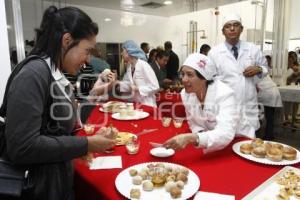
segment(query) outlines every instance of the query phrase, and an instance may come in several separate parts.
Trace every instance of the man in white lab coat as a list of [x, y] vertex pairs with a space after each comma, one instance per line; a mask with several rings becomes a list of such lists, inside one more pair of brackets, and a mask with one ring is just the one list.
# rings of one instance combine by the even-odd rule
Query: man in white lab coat
[[232, 13], [224, 18], [222, 31], [226, 40], [212, 49], [209, 53], [208, 57], [212, 60], [212, 64], [217, 70], [217, 76], [216, 78], [221, 80], [228, 85], [234, 90], [236, 99], [239, 107], [239, 121], [237, 129], [237, 134], [246, 135], [250, 138], [255, 138], [255, 132], [259, 127], [257, 99], [256, 83], [260, 81], [268, 72], [267, 63], [265, 58], [259, 48], [253, 44], [248, 42], [242, 41], [239, 39], [243, 29], [240, 16]]

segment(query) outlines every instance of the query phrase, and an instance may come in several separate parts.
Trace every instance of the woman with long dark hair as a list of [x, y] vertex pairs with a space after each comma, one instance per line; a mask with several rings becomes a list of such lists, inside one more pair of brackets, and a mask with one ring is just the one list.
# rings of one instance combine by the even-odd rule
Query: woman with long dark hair
[[30, 54], [37, 56], [26, 63], [21, 70], [14, 78], [11, 84], [7, 95], [8, 101], [6, 115], [5, 140], [6, 146], [2, 156], [16, 165], [28, 170], [29, 174], [30, 189], [22, 194], [22, 199], [51, 199], [55, 200], [68, 199], [74, 199], [72, 188], [73, 180], [73, 174], [72, 159], [83, 156], [90, 152], [102, 152], [114, 146], [114, 141], [99, 134], [87, 137], [74, 137], [77, 119], [75, 103], [71, 85], [62, 72], [76, 75], [82, 66], [89, 61], [91, 49], [95, 46], [98, 27], [87, 14], [75, 7], [67, 7], [59, 9], [51, 5], [44, 13], [40, 27], [36, 32], [36, 43]]

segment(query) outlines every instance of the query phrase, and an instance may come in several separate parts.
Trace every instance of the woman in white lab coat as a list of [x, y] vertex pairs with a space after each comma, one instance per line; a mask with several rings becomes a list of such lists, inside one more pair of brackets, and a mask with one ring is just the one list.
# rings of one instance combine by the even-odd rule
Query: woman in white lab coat
[[180, 149], [189, 144], [193, 144], [204, 149], [204, 152], [209, 152], [219, 150], [224, 148], [232, 141], [235, 136], [237, 121], [237, 117], [236, 102], [233, 90], [225, 84], [219, 80], [212, 81], [215, 70], [208, 63], [209, 61], [205, 55], [197, 53], [188, 56], [180, 70], [181, 77], [184, 88], [181, 92], [181, 96], [184, 106], [189, 126], [192, 133], [181, 134], [173, 137], [165, 142], [164, 145], [167, 148]]
[[126, 72], [123, 78], [123, 80], [118, 82], [119, 87], [121, 92], [129, 94], [128, 98], [135, 102], [138, 102], [142, 104], [151, 106], [156, 107], [156, 101], [155, 94], [159, 89], [159, 84], [155, 74], [152, 68], [146, 61], [145, 54], [134, 41], [129, 40], [124, 42], [122, 46], [123, 49], [122, 56], [126, 65]]

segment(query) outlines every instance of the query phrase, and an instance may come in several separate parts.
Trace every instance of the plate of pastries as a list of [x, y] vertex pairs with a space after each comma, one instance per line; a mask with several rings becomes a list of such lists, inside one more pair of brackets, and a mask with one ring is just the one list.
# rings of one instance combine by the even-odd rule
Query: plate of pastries
[[245, 196], [242, 200], [294, 200], [300, 199], [300, 169], [290, 166], [286, 166], [283, 168], [255, 189], [252, 192]]
[[256, 139], [238, 142], [233, 145], [233, 151], [242, 157], [252, 161], [264, 164], [273, 165], [292, 165], [300, 162], [300, 155], [298, 150], [288, 145], [276, 142], [267, 141], [261, 140], [263, 139], [256, 138]]
[[155, 199], [170, 200], [174, 199], [179, 200], [184, 200], [189, 198], [193, 196], [199, 189], [200, 185], [200, 181], [198, 177], [194, 172], [187, 168], [183, 166], [177, 164], [164, 162], [151, 162], [134, 165], [128, 168], [119, 173], [115, 181], [116, 188], [122, 195], [129, 199], [153, 200]]

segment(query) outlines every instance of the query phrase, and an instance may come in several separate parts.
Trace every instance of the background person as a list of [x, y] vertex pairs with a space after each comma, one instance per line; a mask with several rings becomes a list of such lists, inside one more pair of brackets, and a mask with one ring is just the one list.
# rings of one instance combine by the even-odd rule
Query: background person
[[243, 31], [243, 28], [240, 16], [236, 14], [232, 14], [224, 17], [222, 31], [226, 41], [212, 48], [209, 52], [208, 56], [212, 62], [212, 64], [217, 70], [217, 74], [216, 78], [222, 81], [230, 87], [235, 93], [235, 95], [239, 109], [239, 115], [238, 134], [247, 134], [249, 138], [255, 138], [255, 131], [260, 127], [258, 117], [257, 93], [256, 88], [256, 84], [268, 73], [268, 69], [266, 60], [262, 53], [257, 46], [251, 43], [240, 40], [240, 36]]

